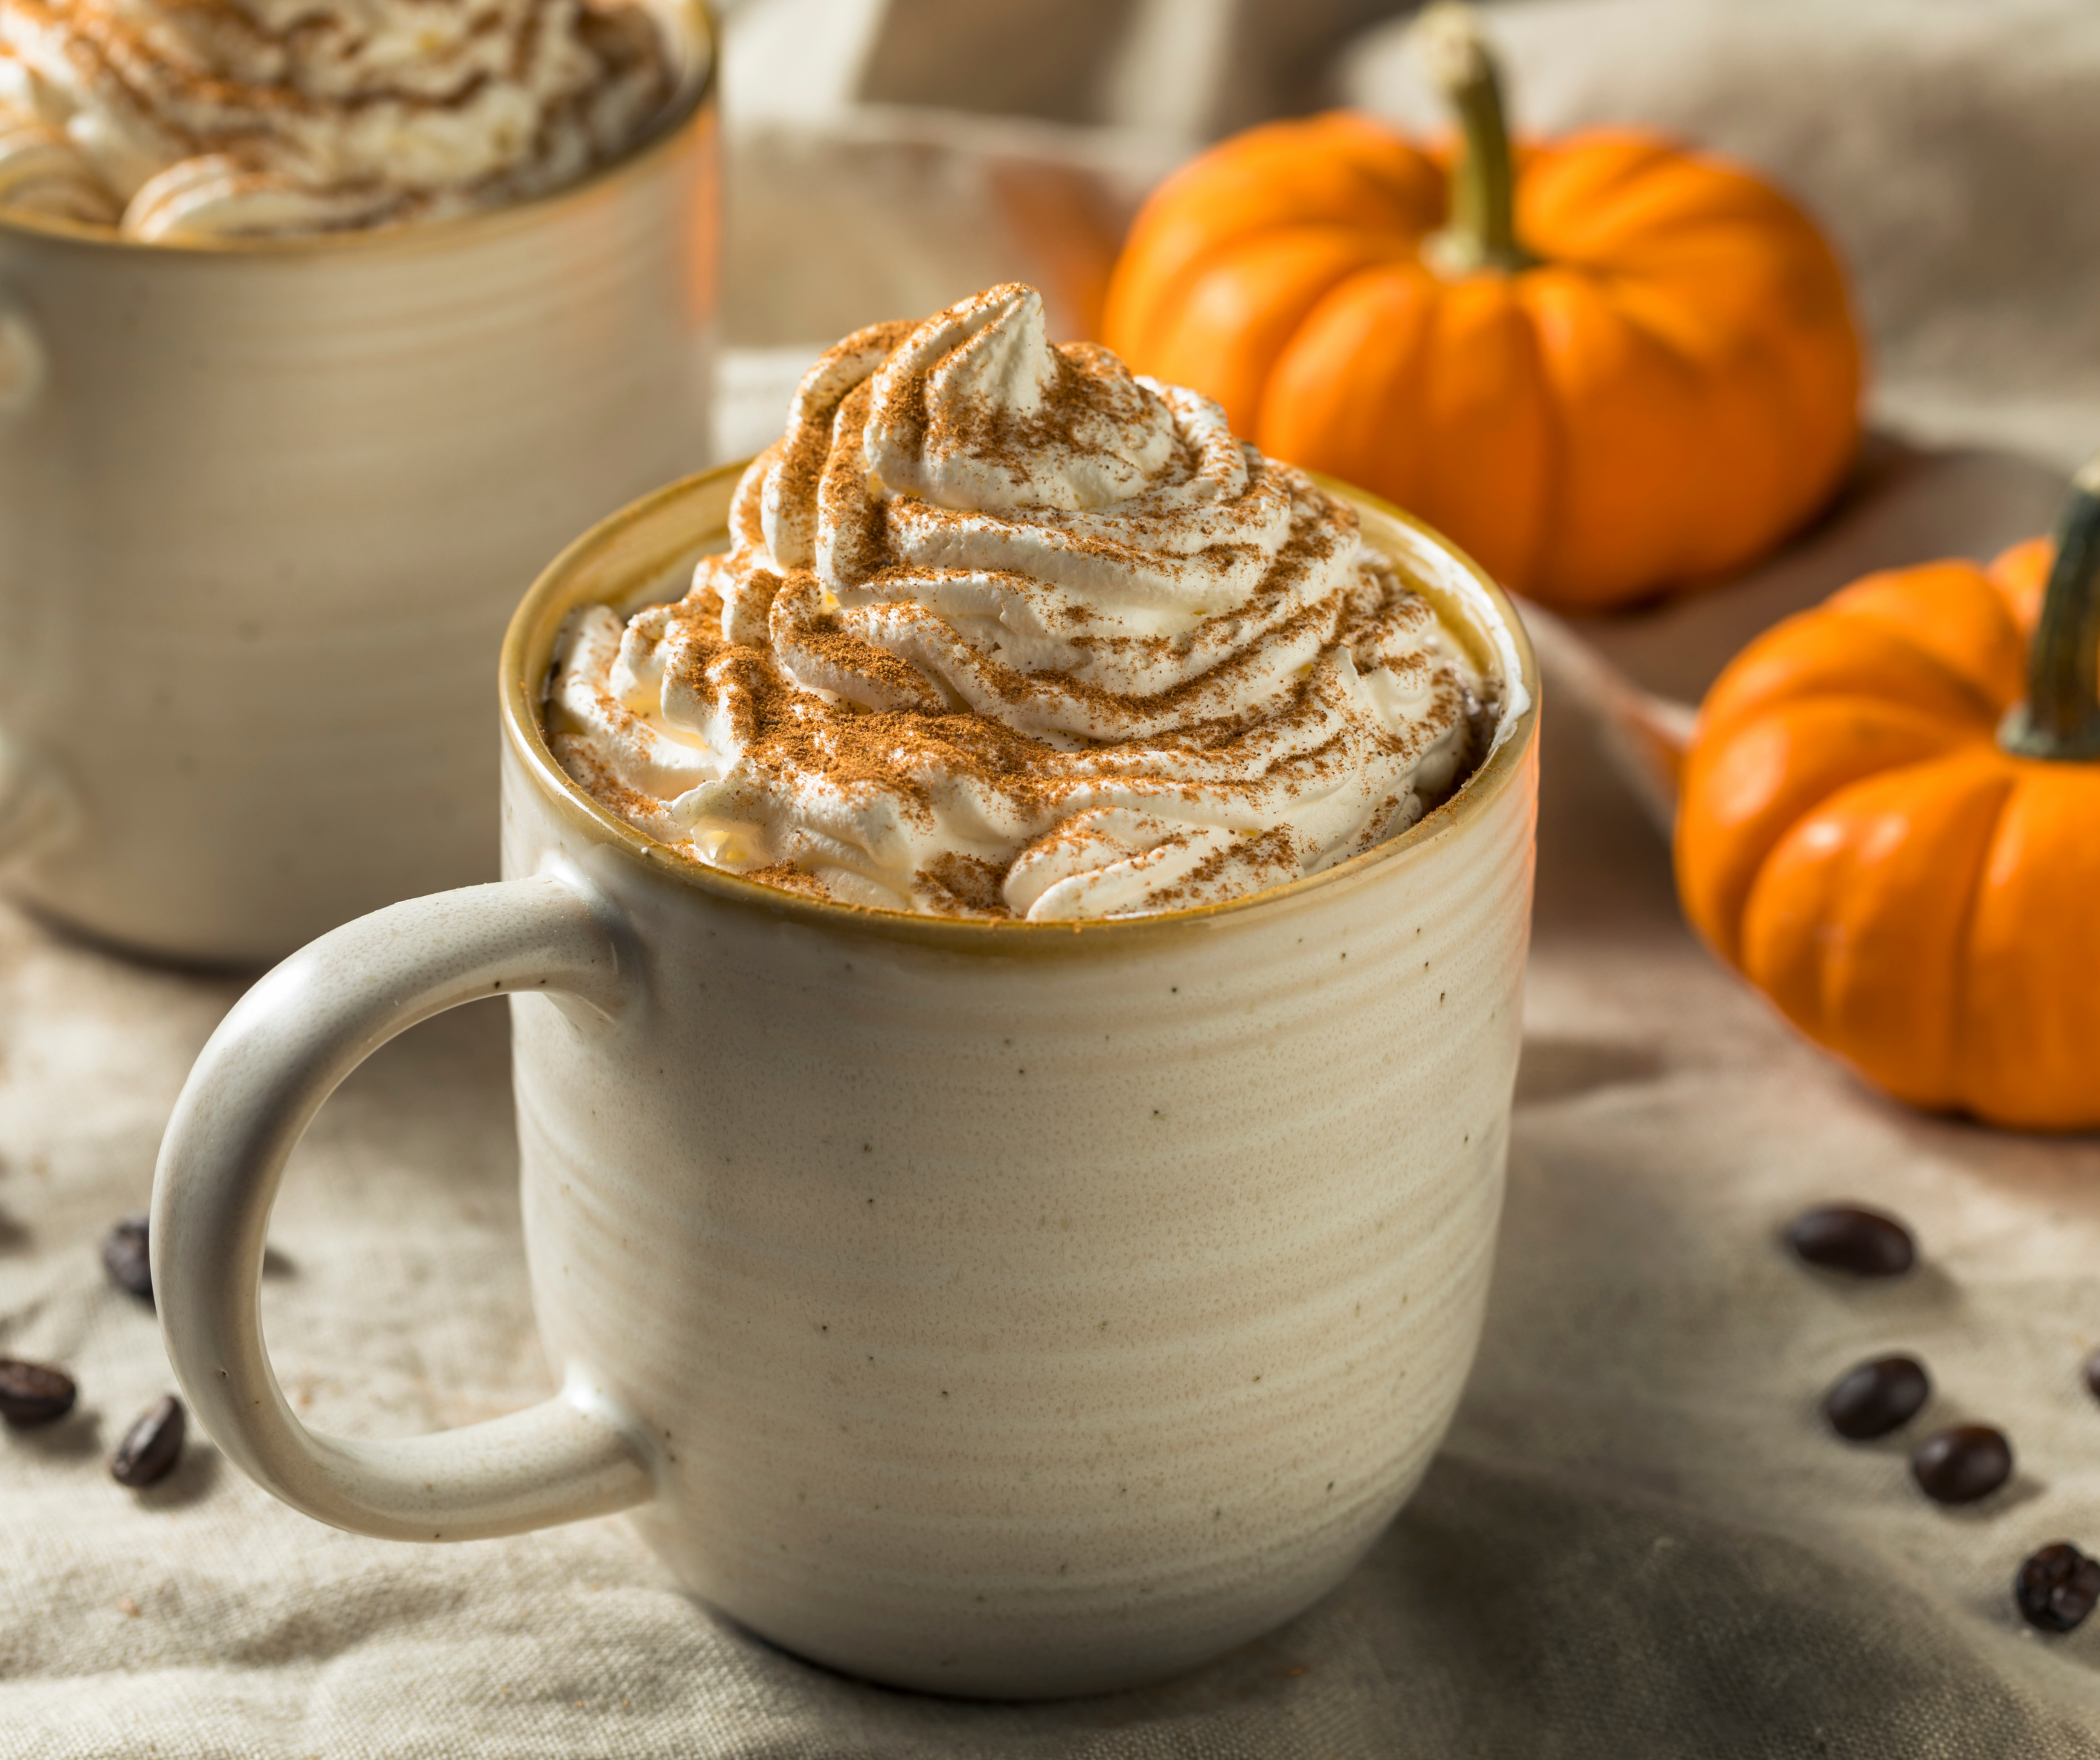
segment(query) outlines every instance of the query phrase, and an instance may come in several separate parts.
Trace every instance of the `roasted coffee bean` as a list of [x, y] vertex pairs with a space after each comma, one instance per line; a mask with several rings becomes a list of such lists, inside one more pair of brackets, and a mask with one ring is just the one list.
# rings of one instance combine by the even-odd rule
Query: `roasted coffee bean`
[[74, 1405], [77, 1390], [71, 1379], [53, 1367], [7, 1358], [0, 1358], [0, 1417], [11, 1426], [25, 1427], [51, 1422], [64, 1415]]
[[2014, 1594], [2020, 1611], [2028, 1623], [2044, 1631], [2062, 1634], [2076, 1629], [2091, 1614], [2100, 1599], [2100, 1564], [2066, 1541], [2045, 1546], [2024, 1561], [2015, 1579]]
[[1788, 1225], [1786, 1243], [1800, 1259], [1811, 1265], [1864, 1277], [1891, 1277], [1909, 1271], [1915, 1261], [1915, 1247], [1909, 1232], [1899, 1221], [1882, 1212], [1857, 1206], [1828, 1206], [1806, 1212]]
[[140, 1415], [126, 1432], [110, 1463], [110, 1472], [117, 1482], [134, 1489], [152, 1485], [166, 1475], [176, 1463], [183, 1446], [186, 1426], [184, 1410], [178, 1399], [171, 1396], [162, 1397]]
[[2097, 1350], [2087, 1357], [2084, 1366], [2084, 1377], [2088, 1388], [2096, 1398], [2100, 1398], [2100, 1350]]
[[1952, 1504], [1965, 1503], [1985, 1497], [2005, 1484], [2012, 1472], [2013, 1456], [2007, 1438], [1997, 1429], [1983, 1425], [1961, 1425], [1936, 1432], [1918, 1445], [1912, 1457], [1912, 1475], [1925, 1494], [1937, 1502]]
[[153, 1299], [148, 1247], [148, 1217], [143, 1213], [135, 1213], [119, 1221], [104, 1239], [101, 1247], [102, 1261], [110, 1280], [118, 1287], [150, 1304]]
[[1930, 1393], [1930, 1380], [1921, 1364], [1911, 1357], [1892, 1356], [1858, 1364], [1833, 1385], [1824, 1398], [1823, 1410], [1832, 1428], [1840, 1436], [1851, 1440], [1866, 1440], [1882, 1437], [1908, 1423], [1922, 1407]]

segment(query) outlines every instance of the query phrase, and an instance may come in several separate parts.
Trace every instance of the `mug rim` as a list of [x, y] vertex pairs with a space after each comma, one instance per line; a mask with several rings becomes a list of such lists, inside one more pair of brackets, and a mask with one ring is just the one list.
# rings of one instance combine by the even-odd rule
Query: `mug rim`
[[1315, 873], [1229, 899], [1176, 910], [1113, 917], [1048, 922], [938, 916], [813, 898], [704, 865], [637, 829], [601, 805], [560, 768], [546, 739], [542, 710], [552, 650], [561, 624], [572, 609], [593, 602], [624, 610], [638, 604], [638, 594], [701, 555], [691, 542], [654, 553], [654, 574], [645, 570], [646, 552], [627, 562], [621, 589], [608, 592], [589, 571], [641, 531], [699, 494], [733, 484], [752, 461], [746, 460], [698, 473], [660, 488], [609, 515], [570, 543], [540, 572], [514, 612], [501, 647], [498, 684], [504, 741], [544, 799], [592, 840], [714, 900], [826, 930], [855, 931], [964, 951], [1011, 954], [1083, 948], [1123, 948], [1139, 939], [1295, 904], [1323, 890], [1392, 868], [1479, 819], [1510, 787], [1537, 743], [1542, 694], [1537, 662], [1529, 636], [1507, 595], [1476, 562], [1432, 526], [1365, 491], [1318, 473], [1307, 473], [1332, 494], [1410, 529], [1483, 592], [1510, 635], [1518, 669], [1508, 683], [1527, 697], [1484, 761], [1453, 795], [1401, 834]]
[[710, 106], [719, 80], [721, 48], [718, 28], [708, 0], [659, 0], [687, 24], [696, 56], [705, 58], [696, 76], [687, 79], [651, 125], [623, 152], [574, 183], [514, 202], [435, 222], [289, 234], [150, 240], [125, 236], [107, 227], [0, 207], [0, 238], [11, 233], [104, 250], [174, 258], [331, 256], [346, 253], [439, 248], [532, 223], [552, 209], [585, 200], [610, 183], [629, 180], [665, 156]]

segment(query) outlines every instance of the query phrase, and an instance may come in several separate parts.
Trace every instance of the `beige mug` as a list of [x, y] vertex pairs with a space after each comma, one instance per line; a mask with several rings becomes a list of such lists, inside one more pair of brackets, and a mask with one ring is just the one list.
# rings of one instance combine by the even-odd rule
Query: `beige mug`
[[487, 726], [486, 663], [523, 586], [574, 533], [708, 455], [717, 157], [712, 36], [699, 0], [675, 0], [682, 81], [652, 138], [586, 182], [543, 199], [430, 227], [285, 239], [142, 244], [63, 221], [6, 215], [0, 223], [0, 884], [43, 912], [105, 939], [160, 955], [217, 962], [277, 958], [335, 924], [396, 900], [496, 874], [496, 756]]
[[[1532, 887], [1537, 682], [1528, 645], [1505, 599], [1440, 538], [1357, 496], [1370, 541], [1399, 558], [1507, 688], [1497, 746], [1460, 793], [1401, 837], [1317, 877], [1221, 906], [1080, 926], [942, 920], [816, 902], [690, 863], [601, 810], [552, 760], [539, 719], [557, 629], [572, 607], [677, 596], [697, 554], [723, 545], [734, 469], [690, 480], [636, 504], [571, 547], [523, 601], [502, 651], [505, 882], [399, 904], [335, 931], [267, 975], [235, 1008], [200, 1056], [164, 1142], [150, 1225], [154, 1283], [171, 1362], [198, 1418], [235, 1463], [294, 1507], [354, 1532], [418, 1541], [474, 1539], [625, 1509], [683, 1586], [769, 1640], [849, 1673], [911, 1687], [996, 1697], [1080, 1694], [1164, 1678], [1255, 1636], [1308, 1605], [1352, 1569], [1418, 1481], [1454, 1410], [1479, 1336], [1502, 1194]], [[510, 997], [526, 1240], [537, 1319], [562, 1391], [526, 1412], [408, 1441], [312, 1434], [287, 1407], [259, 1335], [258, 1289], [269, 1212], [285, 1158], [333, 1085], [389, 1036], [461, 1001]]]

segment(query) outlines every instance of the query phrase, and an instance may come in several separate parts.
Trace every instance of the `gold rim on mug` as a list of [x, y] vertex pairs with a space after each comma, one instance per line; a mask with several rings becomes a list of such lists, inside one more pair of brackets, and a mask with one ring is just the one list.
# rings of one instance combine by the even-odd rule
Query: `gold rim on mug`
[[718, 81], [721, 45], [714, 17], [705, 0], [659, 0], [653, 10], [669, 12], [682, 26], [688, 47], [687, 66], [680, 90], [651, 127], [627, 151], [572, 184], [497, 207], [435, 222], [285, 235], [147, 240], [122, 236], [110, 227], [0, 208], [0, 235], [12, 232], [99, 249], [145, 253], [166, 257], [249, 255], [293, 256], [356, 250], [412, 250], [448, 245], [467, 235], [498, 232], [533, 222], [552, 206], [585, 200], [607, 184], [640, 173], [670, 147], [708, 107]]
[[[1321, 485], [1360, 509], [1411, 530], [1462, 569], [1508, 627], [1527, 703], [1489, 757], [1452, 797], [1401, 834], [1317, 873], [1220, 903], [1132, 917], [1049, 922], [939, 917], [809, 898], [699, 863], [638, 830], [603, 807], [559, 768], [545, 739], [542, 711], [557, 634], [570, 611], [586, 604], [605, 604], [626, 615], [646, 603], [681, 596], [693, 562], [726, 541], [728, 498], [748, 460], [699, 473], [662, 488], [610, 516], [569, 545], [539, 576], [514, 613], [501, 648], [499, 684], [505, 739], [532, 778], [574, 825], [646, 866], [721, 900], [797, 922], [970, 951], [1014, 953], [1127, 946], [1132, 939], [1292, 902], [1401, 860], [1477, 817], [1509, 785], [1536, 737], [1541, 689], [1531, 643], [1506, 595], [1471, 559], [1424, 523], [1354, 486], [1312, 473]], [[1417, 579], [1456, 634], [1485, 646], [1488, 638], [1448, 596]], [[721, 506], [704, 518], [699, 509], [712, 499]]]

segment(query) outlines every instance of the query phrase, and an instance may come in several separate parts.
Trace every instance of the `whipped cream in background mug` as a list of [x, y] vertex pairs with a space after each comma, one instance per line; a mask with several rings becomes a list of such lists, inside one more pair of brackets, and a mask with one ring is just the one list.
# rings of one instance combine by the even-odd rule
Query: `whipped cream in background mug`
[[631, 0], [0, 0], [0, 208], [112, 228], [142, 240], [297, 234], [448, 218], [545, 194], [620, 156], [658, 119], [673, 94], [676, 68], [665, 24]]
[[[948, 717], [950, 745], [1189, 753], [1171, 728], [1097, 739], [1053, 718], [1127, 715], [1142, 698], [1064, 681], [1025, 735], [944, 693], [1002, 675], [969, 671], [1000, 638], [951, 606], [922, 632], [942, 664], [905, 663], [904, 636], [810, 603], [817, 576], [754, 565], [857, 540], [875, 523], [855, 439], [868, 430], [843, 411], [809, 445], [836, 461], [840, 503], [860, 519], [824, 524], [830, 464], [812, 515], [792, 447], [757, 472], [692, 477], [632, 505], [571, 545], [527, 593], [501, 650], [503, 882], [398, 904], [321, 938], [264, 979], [233, 1009], [201, 1055], [170, 1123], [152, 1219], [154, 1290], [171, 1363], [200, 1422], [230, 1460], [295, 1508], [356, 1533], [423, 1542], [488, 1538], [624, 1510], [681, 1586], [774, 1643], [861, 1677], [995, 1697], [1074, 1694], [1155, 1681], [1238, 1645], [1308, 1606], [1357, 1565], [1427, 1470], [1462, 1388], [1480, 1331], [1502, 1189], [1519, 1042], [1536, 798], [1536, 671], [1507, 600], [1445, 540], [1370, 499], [1338, 489], [1382, 563], [1346, 563], [1351, 521], [1308, 483], [1275, 475], [1307, 555], [1326, 559], [1293, 573], [1282, 547], [1249, 565], [1317, 583], [1303, 596], [1317, 628], [1283, 679], [1225, 693], [1247, 736], [1286, 778], [1274, 821], [1316, 860], [1357, 848], [1316, 872], [1235, 896], [1091, 921], [868, 908], [708, 864], [642, 829], [673, 792], [629, 800], [580, 785], [562, 722], [580, 654], [619, 653], [617, 613], [662, 601], [693, 579], [723, 601], [682, 639], [645, 612], [636, 647], [692, 645], [664, 658], [655, 708], [724, 692], [708, 751], [752, 746], [742, 697], [813, 686], [820, 784], [865, 783], [874, 823], [905, 772], [839, 774], [837, 743], [897, 712], [863, 702], [871, 682]], [[380, 1043], [431, 1013], [507, 995], [512, 1012], [522, 1216], [539, 1330], [558, 1390], [536, 1407], [439, 1435], [384, 1440], [315, 1435], [284, 1400], [258, 1317], [262, 1252], [276, 1184], [303, 1128], [336, 1083]], [[938, 526], [950, 515], [975, 548], [1029, 485], [1107, 499], [1162, 469], [1202, 413], [1184, 403], [1134, 459], [1079, 426], [984, 448], [976, 480], [936, 477], [908, 422], [880, 505]], [[1026, 834], [1002, 801], [924, 784], [929, 804], [895, 866], [859, 851], [849, 871], [913, 873], [921, 850], [964, 834], [995, 849]], [[1454, 793], [1393, 836], [1386, 830], [1449, 721], [1435, 706], [1470, 676], [1485, 703], [1471, 769]], [[1216, 829], [1207, 815], [1255, 777], [1245, 765], [1174, 791], [1176, 819], [1154, 848]], [[1049, 655], [1062, 627], [1039, 572], [991, 579], [1043, 614], [1000, 626]], [[1352, 761], [1305, 787], [1283, 704]], [[743, 836], [783, 835], [807, 824], [801, 795], [765, 795]], [[911, 332], [856, 342], [841, 376], [871, 385]], [[1112, 566], [1095, 601], [1127, 621], [1129, 547], [1090, 537]], [[1390, 581], [1412, 581], [1453, 641], [1432, 641]], [[995, 294], [1027, 361], [1034, 319], [1023, 294]], [[1115, 865], [1080, 868], [1079, 903], [1107, 903]], [[1099, 356], [1111, 409], [1151, 409]], [[1162, 591], [1157, 616], [1185, 634], [1208, 626]], [[968, 505], [943, 508], [924, 490], [967, 482]]]
[[[174, 70], [224, 66], [260, 83], [298, 62], [305, 95], [268, 88], [272, 125], [243, 139], [244, 166], [336, 168], [297, 187], [184, 185], [183, 223], [148, 236], [0, 204], [0, 886], [50, 915], [118, 945], [195, 961], [262, 961], [382, 903], [492, 876], [496, 869], [496, 755], [487, 733], [487, 662], [523, 582], [573, 532], [706, 455], [710, 442], [717, 158], [712, 35], [698, 1], [663, 11], [655, 70], [613, 57], [630, 24], [536, 0], [73, 6], [0, 0], [0, 106], [21, 98], [33, 49], [40, 116], [81, 100], [40, 161], [0, 142], [0, 183], [26, 200], [38, 162], [79, 191], [85, 165], [135, 209], [157, 155], [218, 126], [265, 87], [189, 86]], [[412, 86], [416, 66], [459, 104], [355, 95], [372, 86]], [[508, 170], [489, 179], [492, 116], [515, 112]], [[399, 160], [356, 159], [351, 143], [399, 124]], [[583, 85], [517, 86], [577, 64], [580, 43], [600, 57]], [[620, 157], [593, 156], [642, 121]], [[524, 68], [482, 78], [477, 57]]]
[[1364, 544], [1356, 512], [1305, 476], [1233, 437], [1218, 405], [1190, 391], [1136, 377], [1100, 346], [1049, 343], [1039, 294], [1015, 284], [986, 290], [925, 321], [875, 326], [827, 351], [801, 382], [783, 438], [749, 467], [730, 513], [731, 551], [700, 562], [686, 597], [622, 618], [602, 605], [580, 612], [567, 634], [554, 695], [556, 752], [569, 774], [631, 824], [699, 861], [843, 903], [945, 914], [1070, 919], [1188, 908], [1317, 873], [1407, 829], [1480, 757], [1499, 693], [1392, 561]]

